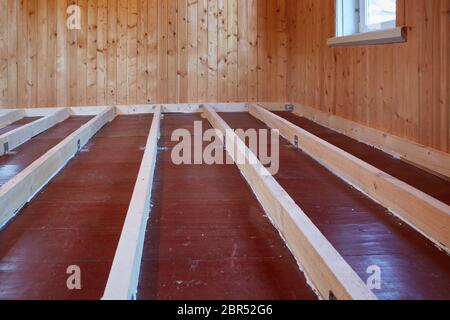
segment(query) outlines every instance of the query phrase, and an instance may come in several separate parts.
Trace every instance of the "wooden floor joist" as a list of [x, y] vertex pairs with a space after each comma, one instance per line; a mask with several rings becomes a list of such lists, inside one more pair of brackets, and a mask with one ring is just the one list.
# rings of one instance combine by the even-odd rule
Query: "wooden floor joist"
[[[448, 179], [450, 178], [450, 154], [437, 150], [403, 138], [372, 128], [357, 123], [313, 108], [298, 104], [294, 104], [293, 113], [299, 116], [304, 117], [328, 128], [348, 136], [358, 141], [377, 148], [397, 158], [399, 158], [420, 168]], [[280, 105], [272, 104], [264, 104], [263, 106], [271, 110], [280, 110]]]
[[280, 130], [280, 134], [303, 151], [321, 163], [326, 167], [355, 186], [374, 199], [431, 240], [447, 251], [450, 247], [450, 207], [440, 201], [376, 168], [348, 153], [300, 128], [256, 104], [251, 104], [249, 110], [250, 114], [272, 128]]
[[291, 251], [324, 300], [334, 298], [345, 300], [349, 299], [362, 300], [376, 299], [375, 295], [368, 289], [360, 278], [317, 228], [301, 209], [258, 160], [254, 155], [215, 111], [209, 107], [205, 107], [204, 115], [215, 129], [219, 130], [225, 137], [227, 151], [233, 159], [246, 159], [245, 163], [237, 163], [238, 167], [276, 227], [285, 239]]
[[45, 186], [52, 177], [56, 175], [73, 156], [107, 123], [113, 120], [116, 114], [113, 107], [105, 109], [93, 119], [81, 127], [44, 155], [0, 188], [0, 227], [4, 226], [10, 219], [14, 217], [19, 210], [40, 190]]
[[154, 173], [158, 148], [158, 142], [160, 131], [161, 107], [158, 106], [154, 111], [154, 115], [145, 150], [138, 176], [118, 246], [108, 280], [103, 298], [105, 300], [130, 300], [136, 298], [137, 289], [145, 235], [146, 225], [149, 215]]
[[12, 110], [14, 111], [9, 111], [4, 114], [0, 115], [0, 129], [1, 129], [25, 117], [25, 113], [24, 110]]
[[4, 154], [15, 149], [35, 136], [36, 136], [70, 117], [70, 109], [66, 108], [60, 108], [62, 109], [57, 109], [54, 113], [11, 131], [0, 136], [0, 156], [4, 155]]

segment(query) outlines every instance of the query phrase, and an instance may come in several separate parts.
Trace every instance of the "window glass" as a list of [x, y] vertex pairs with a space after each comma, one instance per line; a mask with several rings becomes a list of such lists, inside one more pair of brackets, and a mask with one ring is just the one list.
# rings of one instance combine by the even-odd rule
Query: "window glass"
[[336, 24], [337, 36], [344, 36], [380, 30], [388, 29], [396, 27], [396, 13], [397, 9], [396, 0], [337, 0], [336, 11]]
[[367, 4], [366, 3], [367, 9], [367, 25], [380, 25], [386, 22], [396, 21], [396, 0], [366, 0]]

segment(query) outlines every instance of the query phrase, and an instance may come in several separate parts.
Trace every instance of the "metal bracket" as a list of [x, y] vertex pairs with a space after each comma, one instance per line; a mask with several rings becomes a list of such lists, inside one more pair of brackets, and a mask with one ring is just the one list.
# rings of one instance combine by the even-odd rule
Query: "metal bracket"
[[4, 145], [4, 154], [10, 153], [9, 152], [9, 142], [5, 142]]
[[293, 112], [295, 107], [293, 104], [286, 104], [285, 107], [285, 111], [289, 112]]
[[297, 136], [295, 136], [294, 140], [294, 144], [296, 148], [299, 148], [299, 137]]

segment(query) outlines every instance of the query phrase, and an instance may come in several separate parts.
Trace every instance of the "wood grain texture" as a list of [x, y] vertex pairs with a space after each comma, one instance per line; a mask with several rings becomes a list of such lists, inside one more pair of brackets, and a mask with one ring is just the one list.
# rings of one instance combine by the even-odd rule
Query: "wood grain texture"
[[335, 0], [311, 0], [293, 1], [287, 0], [287, 30], [288, 46], [287, 95], [289, 101], [317, 108], [330, 113], [425, 145], [446, 152], [450, 152], [449, 107], [449, 97], [450, 87], [449, 74], [450, 0], [418, 0], [398, 1], [398, 25], [406, 25], [408, 29], [408, 42], [403, 44], [355, 47], [332, 48], [326, 47], [326, 40], [335, 35]]
[[[286, 46], [285, 17], [286, 1], [267, 0], [30, 0], [0, 0], [0, 107], [57, 107], [67, 106], [164, 103], [275, 101], [283, 102], [287, 100], [286, 89]], [[66, 10], [72, 3], [81, 7], [81, 30], [68, 30], [66, 26], [67, 15]]]

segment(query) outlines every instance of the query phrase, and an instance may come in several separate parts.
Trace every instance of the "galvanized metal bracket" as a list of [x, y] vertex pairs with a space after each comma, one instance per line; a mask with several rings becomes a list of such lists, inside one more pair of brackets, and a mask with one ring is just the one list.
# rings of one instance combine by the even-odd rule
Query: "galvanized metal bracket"
[[294, 140], [294, 144], [296, 148], [299, 148], [299, 137], [297, 136], [295, 136]]
[[285, 107], [285, 111], [289, 112], [293, 112], [295, 108], [296, 107], [292, 104], [286, 104]]

